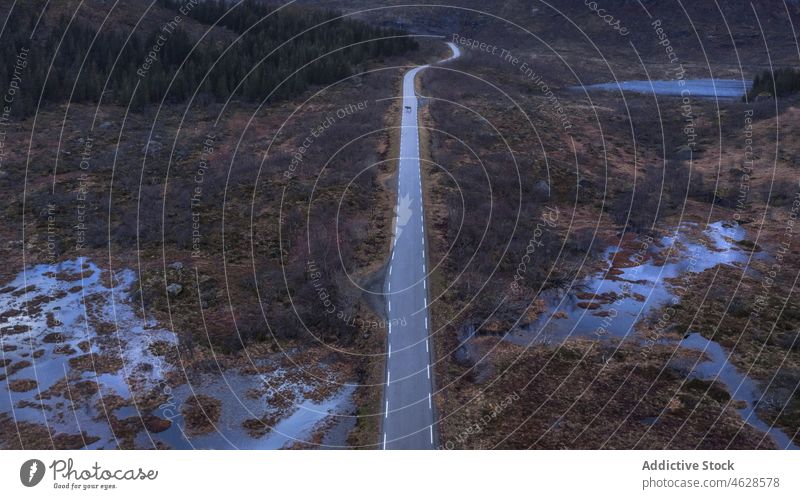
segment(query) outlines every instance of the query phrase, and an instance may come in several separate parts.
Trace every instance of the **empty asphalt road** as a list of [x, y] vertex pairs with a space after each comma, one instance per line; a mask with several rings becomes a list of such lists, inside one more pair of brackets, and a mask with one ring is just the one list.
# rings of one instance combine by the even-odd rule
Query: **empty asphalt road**
[[[425, 232], [419, 152], [418, 104], [414, 86], [415, 76], [428, 65], [409, 70], [403, 79], [402, 117], [396, 212], [392, 254], [385, 286], [389, 326], [386, 379], [384, 394], [383, 449], [432, 449], [436, 440], [436, 432], [432, 402], [433, 385], [431, 375], [427, 274]], [[447, 62], [461, 55], [458, 47], [449, 42], [453, 55], [439, 63]]]

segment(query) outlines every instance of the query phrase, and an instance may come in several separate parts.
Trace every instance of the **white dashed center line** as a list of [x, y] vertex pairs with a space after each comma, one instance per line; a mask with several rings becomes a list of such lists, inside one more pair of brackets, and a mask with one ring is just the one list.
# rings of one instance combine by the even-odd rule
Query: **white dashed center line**
[[[387, 288], [389, 293], [395, 290], [393, 295], [387, 296], [388, 334], [397, 338], [387, 338], [387, 355], [385, 405], [383, 436], [383, 448], [387, 449], [388, 433], [392, 433], [393, 448], [428, 448], [421, 434], [427, 421], [429, 427], [430, 445], [434, 444], [432, 399], [433, 385], [430, 366], [431, 362], [428, 313], [424, 191], [422, 187], [422, 168], [420, 156], [420, 134], [417, 97], [413, 87], [415, 75], [427, 66], [421, 66], [405, 76], [403, 80], [402, 115], [400, 145], [400, 155], [397, 174], [397, 199], [394, 236], [387, 277], [389, 282]], [[399, 251], [406, 260], [396, 277], [393, 273], [394, 255]], [[416, 403], [407, 403], [406, 399], [417, 400], [427, 392], [429, 413], [425, 413]], [[427, 384], [415, 375], [406, 376], [406, 370], [416, 375], [423, 360], [426, 364]], [[413, 268], [417, 263], [421, 249], [421, 261], [423, 293], [419, 293], [418, 283], [420, 278]], [[414, 246], [417, 242], [413, 240], [413, 223], [420, 223], [420, 246]], [[400, 351], [404, 353], [393, 356], [394, 343], [399, 337], [403, 340]], [[426, 356], [422, 356], [417, 346], [424, 337]], [[396, 408], [389, 419], [389, 399], [395, 400]], [[391, 387], [391, 368], [400, 373]], [[424, 330], [420, 331], [417, 312], [422, 312]], [[417, 183], [418, 199], [413, 198], [413, 183]], [[392, 322], [403, 316], [398, 329]], [[449, 44], [456, 57], [459, 51], [453, 44]], [[419, 296], [423, 297], [423, 309], [419, 308]], [[417, 209], [417, 220], [405, 215], [413, 215]], [[408, 428], [410, 421], [414, 421], [413, 428]]]

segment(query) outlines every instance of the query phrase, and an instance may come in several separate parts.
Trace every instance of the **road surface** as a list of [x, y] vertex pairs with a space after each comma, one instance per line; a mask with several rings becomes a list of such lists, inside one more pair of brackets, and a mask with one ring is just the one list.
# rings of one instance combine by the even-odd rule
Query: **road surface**
[[[433, 383], [431, 378], [427, 274], [424, 214], [423, 210], [419, 153], [418, 104], [414, 86], [414, 77], [428, 65], [408, 70], [403, 81], [403, 101], [398, 179], [397, 202], [392, 254], [385, 286], [389, 327], [382, 444], [383, 449], [433, 449], [436, 441], [436, 430], [432, 403]], [[448, 42], [453, 54], [440, 64], [456, 58], [461, 54], [458, 47]]]

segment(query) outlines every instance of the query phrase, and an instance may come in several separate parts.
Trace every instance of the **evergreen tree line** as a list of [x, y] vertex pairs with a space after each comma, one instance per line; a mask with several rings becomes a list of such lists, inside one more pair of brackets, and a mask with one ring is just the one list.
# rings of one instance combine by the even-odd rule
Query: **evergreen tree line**
[[800, 91], [800, 70], [796, 70], [791, 68], [783, 68], [773, 71], [766, 70], [755, 76], [749, 93], [748, 94], [748, 99], [752, 99], [763, 93], [778, 97], [789, 95]]
[[[268, 53], [293, 36], [337, 16], [333, 12], [297, 7], [286, 8], [264, 19], [271, 9], [249, 0], [226, 14], [229, 7], [219, 0], [195, 4], [188, 15], [204, 24], [216, 24], [243, 36], [231, 46], [203, 41], [199, 46], [180, 26], [168, 31], [157, 25], [146, 33], [136, 32], [128, 39], [129, 33], [114, 27], [99, 32], [89, 24], [76, 20], [69, 28], [67, 18], [46, 31], [39, 26], [34, 37], [30, 39], [39, 11], [31, 4], [14, 8], [0, 40], [0, 82], [6, 82], [3, 92], [15, 81], [18, 87], [12, 107], [12, 115], [25, 116], [33, 114], [41, 91], [44, 102], [97, 102], [105, 89], [103, 100], [125, 105], [130, 101], [135, 110], [164, 99], [168, 102], [184, 102], [197, 91], [199, 99], [221, 101], [231, 98], [260, 101], [275, 91], [268, 99], [275, 101], [292, 97], [314, 85], [329, 84], [361, 70], [369, 60], [401, 54], [417, 48], [417, 43], [400, 31], [375, 28], [354, 20], [333, 20], [298, 37], [261, 62]], [[311, 64], [282, 84], [283, 80], [307, 63], [333, 50], [375, 38], [385, 38], [334, 52]], [[183, 2], [175, 0], [159, 0], [160, 5], [177, 12]], [[157, 59], [145, 68], [148, 56], [157, 45]], [[26, 54], [24, 68], [15, 67], [21, 50]]]

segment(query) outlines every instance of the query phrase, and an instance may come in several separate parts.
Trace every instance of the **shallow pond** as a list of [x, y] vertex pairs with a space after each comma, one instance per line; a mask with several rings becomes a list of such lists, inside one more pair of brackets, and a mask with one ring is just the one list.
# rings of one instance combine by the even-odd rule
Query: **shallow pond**
[[761, 431], [770, 435], [775, 441], [779, 448], [797, 450], [798, 446], [794, 444], [789, 436], [781, 430], [771, 426], [759, 418], [755, 410], [756, 403], [763, 398], [763, 394], [756, 382], [741, 372], [729, 362], [728, 356], [719, 344], [705, 338], [697, 333], [691, 333], [681, 341], [680, 346], [704, 352], [708, 359], [700, 362], [694, 366], [692, 375], [701, 379], [720, 381], [731, 395], [731, 400], [737, 400], [745, 402], [745, 406], [737, 410], [744, 421]]
[[671, 96], [689, 96], [697, 98], [717, 99], [721, 100], [742, 98], [750, 87], [749, 82], [738, 80], [716, 79], [694, 79], [692, 80], [637, 80], [594, 84], [571, 87], [571, 90], [627, 92], [656, 95]]
[[508, 335], [507, 340], [520, 344], [560, 342], [570, 337], [615, 337], [620, 339], [633, 335], [635, 324], [653, 310], [662, 306], [673, 297], [673, 290], [667, 281], [689, 273], [698, 273], [720, 264], [736, 265], [745, 263], [751, 255], [736, 243], [745, 238], [745, 231], [740, 227], [716, 221], [702, 229], [689, 222], [673, 234], [656, 240], [639, 238], [626, 240], [625, 249], [614, 245], [604, 252], [608, 265], [607, 269], [577, 283], [569, 290], [546, 290], [539, 295], [544, 302], [546, 311], [533, 323]]
[[[174, 413], [168, 403], [155, 412], [157, 416], [172, 420], [173, 424], [169, 429], [156, 435], [141, 434], [138, 441], [142, 447], [152, 446], [151, 438], [156, 442], [162, 442], [179, 449], [278, 449], [295, 445], [312, 444], [315, 432], [325, 425], [322, 446], [329, 448], [346, 447], [346, 436], [355, 425], [355, 416], [351, 414], [352, 406], [351, 400], [355, 387], [347, 384], [330, 396], [313, 399], [307, 395], [315, 388], [301, 383], [288, 384], [278, 381], [280, 374], [269, 380], [262, 375], [246, 375], [233, 370], [227, 373], [211, 375], [204, 374], [172, 391], [175, 401], [187, 400], [194, 392], [213, 397], [221, 402], [222, 412], [214, 430], [203, 434], [195, 435], [185, 431], [184, 416], [178, 412]], [[270, 402], [276, 396], [282, 399], [281, 408], [271, 407]], [[254, 422], [255, 433], [248, 432], [243, 424], [248, 421]], [[345, 430], [337, 433], [340, 438], [327, 438], [333, 429]], [[282, 386], [273, 386], [276, 382]]]
[[[545, 311], [532, 324], [505, 334], [504, 339], [525, 346], [536, 344], [559, 344], [571, 338], [589, 338], [605, 341], [642, 340], [634, 334], [637, 322], [671, 301], [676, 297], [675, 288], [693, 275], [721, 264], [745, 267], [750, 258], [767, 258], [762, 253], [748, 251], [749, 244], [745, 242], [746, 231], [738, 225], [716, 222], [703, 227], [686, 223], [672, 235], [658, 239], [628, 239], [621, 247], [614, 246], [606, 250], [607, 269], [584, 279], [568, 290], [548, 290], [542, 293]], [[784, 432], [765, 423], [754, 411], [763, 394], [758, 384], [731, 364], [723, 348], [717, 343], [692, 332], [678, 344], [682, 347], [703, 352], [709, 358], [692, 366], [692, 377], [721, 382], [729, 391], [733, 400], [743, 401], [746, 405], [738, 410], [745, 421], [773, 438], [780, 448], [798, 449]], [[668, 345], [679, 343], [660, 340]]]
[[[46, 429], [50, 434], [82, 435], [86, 448], [115, 448], [121, 446], [120, 428], [133, 433], [136, 447], [149, 448], [162, 444], [175, 448], [278, 448], [306, 440], [322, 426], [330, 430], [321, 443], [328, 446], [343, 446], [354, 421], [352, 401], [353, 387], [325, 380], [312, 380], [310, 385], [303, 384], [303, 365], [295, 366], [293, 372], [278, 367], [279, 362], [266, 362], [246, 373], [236, 368], [201, 374], [185, 373], [192, 382], [166, 388], [163, 382], [168, 373], [183, 369], [166, 361], [163, 352], [175, 349], [177, 340], [173, 332], [160, 328], [153, 320], [145, 320], [127, 298], [137, 278], [132, 270], [107, 273], [88, 260], [76, 259], [53, 265], [36, 265], [19, 274], [14, 280], [0, 287], [0, 414], [13, 422], [27, 422]], [[210, 395], [222, 403], [217, 431], [186, 437], [181, 406], [193, 394]], [[134, 402], [159, 391], [170, 392], [169, 402], [152, 412], [141, 413]], [[243, 422], [269, 413], [271, 417], [256, 437], [246, 432]], [[142, 418], [149, 416], [162, 418], [158, 434], [142, 428]], [[270, 406], [279, 402], [280, 410]]]

